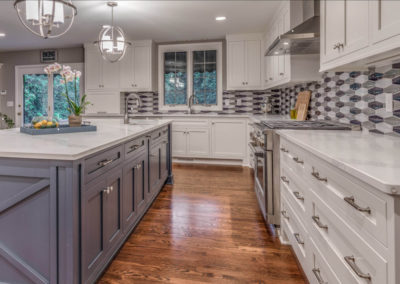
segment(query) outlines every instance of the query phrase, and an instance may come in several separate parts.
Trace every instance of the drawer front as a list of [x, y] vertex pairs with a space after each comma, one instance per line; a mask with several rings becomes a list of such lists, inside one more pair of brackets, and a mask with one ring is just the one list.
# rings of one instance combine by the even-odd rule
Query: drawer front
[[342, 283], [332, 268], [328, 263], [324, 256], [324, 254], [320, 251], [312, 238], [310, 238], [310, 246], [309, 271], [305, 272], [309, 279], [311, 284], [319, 284], [323, 283], [336, 284]]
[[341, 171], [314, 157], [310, 171], [306, 178], [310, 181], [311, 189], [332, 208], [352, 227], [356, 230], [373, 237], [385, 246], [388, 246], [388, 219], [388, 204], [386, 200], [374, 194], [368, 190], [368, 185], [356, 180], [345, 173]]
[[291, 143], [284, 140], [283, 140], [280, 147], [281, 157], [281, 163], [285, 164], [285, 166], [291, 168], [294, 172], [300, 176], [306, 175], [307, 171], [307, 166], [310, 167], [307, 163], [307, 155], [305, 151]]
[[308, 268], [307, 262], [309, 251], [309, 241], [308, 234], [306, 230], [302, 224], [299, 218], [284, 196], [281, 196], [281, 222], [282, 230], [286, 235], [304, 271]]
[[121, 145], [104, 152], [92, 157], [85, 160], [85, 168], [84, 166], [85, 172], [84, 174], [85, 178], [85, 183], [86, 183], [103, 174], [110, 169], [116, 166], [122, 162], [123, 156], [123, 146]]
[[132, 140], [124, 144], [124, 151], [125, 159], [128, 159], [136, 156], [137, 154], [142, 152], [146, 150], [146, 144], [147, 140], [145, 137], [141, 137], [137, 139]]
[[281, 194], [286, 194], [288, 200], [296, 212], [303, 221], [306, 215], [306, 202], [308, 202], [307, 188], [301, 183], [299, 178], [295, 175], [293, 173], [291, 169], [286, 167], [283, 165], [281, 169]]
[[335, 270], [343, 283], [370, 283], [383, 284], [387, 283], [387, 278], [388, 264], [372, 247], [356, 233], [354, 232], [352, 227], [345, 223], [333, 210], [327, 206], [314, 194], [312, 204], [312, 218], [309, 228], [311, 237], [317, 241], [318, 247], [323, 247], [325, 255], [332, 267], [335, 267]]
[[156, 131], [151, 132], [148, 136], [149, 136], [150, 140], [150, 144], [152, 145], [158, 143], [163, 139], [167, 138], [168, 136], [168, 126], [166, 126]]

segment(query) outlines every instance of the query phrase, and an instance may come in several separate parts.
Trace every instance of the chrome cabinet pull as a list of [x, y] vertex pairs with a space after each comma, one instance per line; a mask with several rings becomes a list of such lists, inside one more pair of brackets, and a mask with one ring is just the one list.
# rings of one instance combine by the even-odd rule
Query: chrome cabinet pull
[[361, 278], [362, 278], [366, 279], [371, 280], [371, 277], [369, 273], [363, 273], [360, 269], [355, 262], [355, 257], [353, 256], [345, 256], [344, 258], [345, 260], [356, 274]]
[[312, 218], [319, 228], [326, 229], [327, 231], [328, 227], [328, 226], [321, 223], [319, 216], [314, 215], [313, 217], [312, 215]]
[[337, 44], [338, 48], [344, 48], [344, 44], [343, 43], [339, 43]]
[[289, 184], [289, 180], [284, 176], [281, 176], [281, 180], [286, 183]]
[[334, 50], [339, 48], [339, 44], [335, 44], [333, 47]]
[[304, 241], [302, 239], [301, 241], [300, 234], [298, 233], [294, 233], [294, 236], [298, 244], [304, 245]]
[[105, 160], [98, 162], [98, 166], [103, 167], [113, 162], [115, 160], [111, 159], [109, 160]]
[[289, 151], [284, 148], [280, 148], [281, 151], [285, 153], [289, 153]]
[[139, 145], [134, 145], [130, 146], [131, 151], [132, 150], [135, 150], [139, 148], [141, 146]]
[[300, 195], [301, 194], [297, 191], [294, 191], [293, 193], [296, 198], [302, 201], [304, 201], [304, 197]]
[[137, 165], [133, 168], [137, 169], [140, 169], [142, 165], [140, 164]]
[[359, 211], [361, 212], [365, 212], [369, 214], [371, 214], [371, 210], [370, 207], [366, 207], [364, 208], [356, 204], [354, 196], [349, 196], [351, 197], [344, 197], [344, 200], [354, 208]]
[[312, 269], [312, 271], [314, 274], [319, 284], [327, 284], [327, 282], [325, 282], [322, 278], [320, 274], [320, 270], [319, 268], [316, 268]]
[[285, 73], [280, 73], [280, 76], [283, 76], [284, 74]]
[[284, 218], [288, 220], [289, 220], [289, 216], [288, 216], [286, 211], [284, 210], [282, 210], [281, 213]]
[[162, 144], [167, 144], [167, 141], [162, 141]]
[[293, 157], [293, 159], [296, 163], [303, 164], [304, 164], [304, 161], [300, 160], [298, 157]]
[[325, 176], [325, 178], [320, 177], [320, 176], [319, 172], [315, 171], [313, 167], [311, 175], [315, 177], [317, 180], [321, 181], [328, 182], [328, 180]]

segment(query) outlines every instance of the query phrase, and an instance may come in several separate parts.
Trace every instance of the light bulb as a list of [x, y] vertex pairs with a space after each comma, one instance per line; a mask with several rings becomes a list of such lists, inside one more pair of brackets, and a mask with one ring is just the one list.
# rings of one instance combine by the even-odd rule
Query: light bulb
[[55, 4], [55, 8], [54, 23], [59, 24], [63, 24], [64, 22], [64, 8], [62, 3], [56, 2]]
[[104, 34], [102, 37], [102, 40], [105, 42], [102, 42], [102, 49], [107, 52], [111, 52], [112, 50], [112, 46], [111, 37], [108, 35]]
[[117, 51], [119, 51], [119, 52], [123, 51], [124, 47], [124, 38], [122, 37], [117, 37]]
[[26, 20], [31, 21], [38, 21], [39, 19], [38, 2], [37, 0], [31, 1], [33, 0], [27, 0], [25, 4], [26, 16]]
[[53, 13], [53, 4], [54, 2], [50, 0], [44, 0], [43, 3], [43, 15], [47, 16], [51, 16]]

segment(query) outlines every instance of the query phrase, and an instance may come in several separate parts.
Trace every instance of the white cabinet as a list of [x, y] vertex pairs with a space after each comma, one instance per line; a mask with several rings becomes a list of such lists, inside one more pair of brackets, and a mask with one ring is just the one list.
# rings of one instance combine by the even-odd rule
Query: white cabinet
[[189, 156], [196, 157], [209, 156], [210, 152], [210, 145], [209, 141], [210, 141], [209, 129], [208, 127], [206, 128], [199, 128], [189, 129], [187, 132], [187, 155]]
[[91, 92], [87, 94], [87, 99], [91, 104], [86, 108], [85, 114], [120, 114], [120, 92]]
[[340, 57], [346, 54], [350, 53], [368, 46], [369, 34], [369, 0], [349, 1], [344, 0], [332, 1], [325, 1], [327, 0], [321, 2], [322, 26], [321, 56], [321, 61], [326, 62]]
[[376, 0], [371, 1], [372, 26], [373, 24], [372, 33], [372, 39], [374, 43], [396, 36], [400, 35], [400, 19], [399, 15], [400, 5], [400, 1]]
[[120, 65], [120, 82], [121, 90], [126, 91], [154, 91], [153, 85], [154, 86], [153, 82], [155, 78], [154, 73], [154, 59], [153, 55], [155, 51], [154, 44], [150, 41], [135, 41], [128, 48], [126, 52], [125, 57], [121, 60]]
[[246, 34], [244, 35], [227, 35], [227, 89], [232, 90], [252, 90], [259, 89], [262, 87], [261, 76], [262, 78], [261, 71], [261, 34]]
[[172, 156], [175, 157], [179, 157], [186, 156], [187, 154], [187, 139], [186, 132], [187, 134], [186, 128], [182, 128], [174, 127], [172, 129], [172, 142], [173, 140], [172, 147]]
[[172, 128], [172, 157], [208, 157], [210, 154], [210, 143], [209, 124], [208, 120], [187, 120], [183, 121], [174, 121]]
[[216, 120], [211, 122], [212, 156], [216, 158], [236, 158], [241, 159], [245, 157], [246, 153], [246, 125], [245, 121], [239, 120]]
[[109, 91], [118, 90], [119, 86], [119, 70], [120, 62], [111, 63], [103, 59], [98, 48], [92, 44], [86, 44], [85, 47], [85, 86], [86, 92], [95, 91]]

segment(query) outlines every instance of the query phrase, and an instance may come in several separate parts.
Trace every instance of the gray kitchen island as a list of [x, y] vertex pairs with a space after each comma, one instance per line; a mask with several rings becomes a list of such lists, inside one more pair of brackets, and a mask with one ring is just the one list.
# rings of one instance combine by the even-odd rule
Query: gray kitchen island
[[99, 127], [97, 132], [33, 136], [20, 133], [18, 129], [0, 131], [0, 283], [93, 283], [99, 277], [150, 206], [165, 183], [172, 183], [171, 152], [171, 120], [143, 121], [127, 126], [118, 121], [100, 120], [94, 123]]

